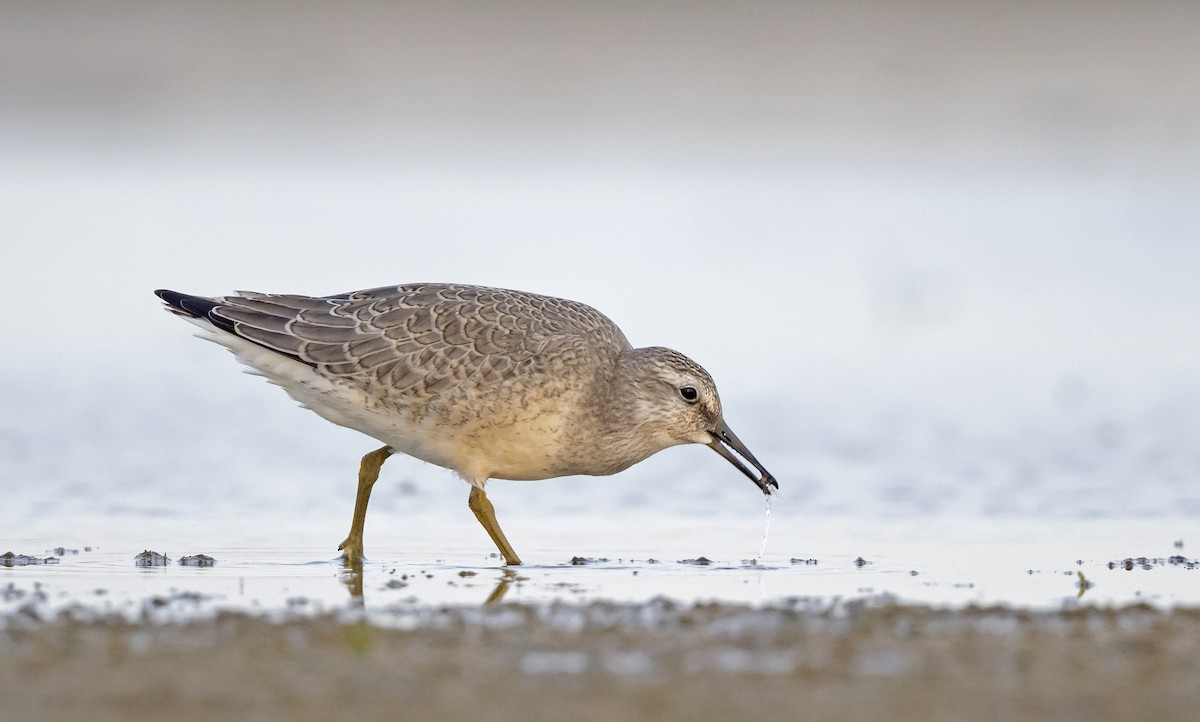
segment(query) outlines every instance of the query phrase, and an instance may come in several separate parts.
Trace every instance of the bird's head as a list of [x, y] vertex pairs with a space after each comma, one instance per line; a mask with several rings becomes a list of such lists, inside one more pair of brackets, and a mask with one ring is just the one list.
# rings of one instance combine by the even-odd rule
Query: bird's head
[[659, 448], [689, 443], [708, 445], [751, 479], [766, 495], [778, 488], [778, 483], [729, 428], [723, 418], [721, 402], [714, 381], [700, 365], [676, 351], [661, 347], [648, 347], [627, 352], [628, 358], [622, 360], [625, 368], [624, 380], [632, 390], [638, 432], [654, 436], [650, 441]]

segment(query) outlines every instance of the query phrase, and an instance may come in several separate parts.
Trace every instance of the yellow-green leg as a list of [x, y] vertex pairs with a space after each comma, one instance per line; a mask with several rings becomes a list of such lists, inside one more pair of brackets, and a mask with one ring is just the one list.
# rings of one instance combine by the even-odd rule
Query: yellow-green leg
[[484, 602], [485, 605], [498, 604], [503, 600], [513, 582], [519, 578], [516, 571], [508, 569], [502, 569], [502, 576], [495, 587]]
[[493, 540], [507, 564], [513, 566], [522, 564], [504, 535], [497, 522], [493, 506], [482, 489], [472, 486], [469, 498], [468, 505]]
[[364, 456], [361, 461], [355, 507], [350, 533], [337, 549], [342, 551], [345, 559], [356, 562], [363, 558], [363, 532], [367, 508], [372, 488], [378, 477], [382, 464], [392, 453], [389, 447], [385, 446]]

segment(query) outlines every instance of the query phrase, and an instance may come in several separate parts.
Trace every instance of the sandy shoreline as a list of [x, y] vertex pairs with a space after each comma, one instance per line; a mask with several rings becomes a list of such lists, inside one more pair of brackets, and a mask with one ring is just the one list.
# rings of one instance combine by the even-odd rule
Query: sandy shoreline
[[1035, 613], [998, 607], [944, 610], [928, 607], [854, 602], [822, 609], [679, 604], [658, 599], [644, 604], [502, 604], [489, 607], [424, 607], [389, 627], [330, 615], [279, 621], [224, 611], [210, 619], [168, 624], [130, 623], [114, 617], [80, 621], [63, 614], [48, 622], [13, 614], [0, 634], [0, 696], [11, 719], [101, 720], [151, 716], [166, 719], [330, 719], [336, 716], [441, 719], [474, 716], [532, 719], [733, 719], [752, 713], [756, 718], [885, 719], [1185, 719], [1200, 705], [1200, 609], [1135, 606]]

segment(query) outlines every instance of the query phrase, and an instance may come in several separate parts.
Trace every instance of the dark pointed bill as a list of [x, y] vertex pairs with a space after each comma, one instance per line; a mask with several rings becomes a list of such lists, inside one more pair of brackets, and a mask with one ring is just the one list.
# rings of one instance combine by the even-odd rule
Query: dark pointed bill
[[[722, 419], [711, 433], [714, 439], [708, 445], [751, 479], [762, 491], [766, 495], [770, 495], [773, 487], [778, 489], [778, 483], [729, 428]], [[761, 473], [761, 478], [741, 460], [743, 459], [748, 462]]]

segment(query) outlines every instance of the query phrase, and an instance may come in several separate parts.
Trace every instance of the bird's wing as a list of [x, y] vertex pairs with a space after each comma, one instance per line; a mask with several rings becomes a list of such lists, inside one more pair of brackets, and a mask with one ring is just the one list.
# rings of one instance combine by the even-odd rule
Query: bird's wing
[[402, 390], [416, 388], [435, 393], [471, 377], [477, 385], [495, 382], [521, 367], [532, 369], [552, 356], [561, 361], [580, 354], [614, 358], [630, 345], [618, 327], [604, 315], [583, 303], [516, 291], [461, 285], [431, 284], [384, 287], [327, 297], [242, 292], [217, 299], [209, 312], [228, 330], [255, 343], [316, 367], [323, 374]]

